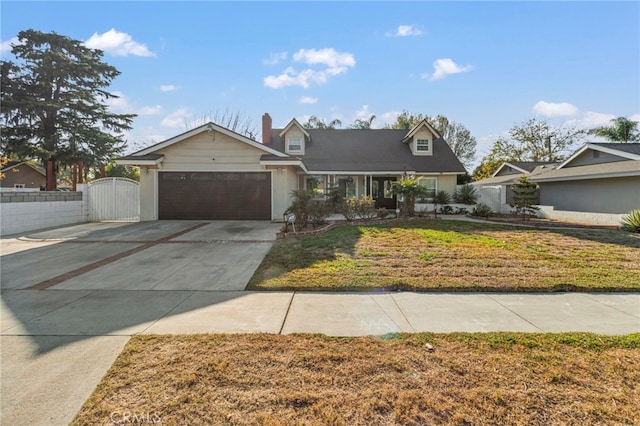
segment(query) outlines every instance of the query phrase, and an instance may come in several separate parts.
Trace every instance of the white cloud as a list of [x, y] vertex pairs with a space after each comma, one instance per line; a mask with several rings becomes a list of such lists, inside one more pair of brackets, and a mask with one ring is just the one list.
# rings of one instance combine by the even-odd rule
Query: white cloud
[[636, 113], [628, 117], [629, 120], [632, 121], [640, 122], [640, 113]]
[[118, 97], [116, 98], [109, 98], [105, 100], [105, 103], [113, 113], [122, 113], [129, 114], [133, 113], [133, 108], [123, 93], [118, 91], [111, 92], [111, 94]]
[[160, 105], [157, 105], [153, 106], [148, 106], [140, 108], [136, 113], [139, 115], [158, 115], [163, 113], [164, 111], [163, 107]]
[[12, 37], [11, 39], [7, 40], [4, 41], [0, 43], [0, 53], [6, 53], [11, 51], [12, 47], [12, 45], [16, 45], [19, 41], [17, 37]]
[[314, 104], [318, 102], [318, 98], [316, 98], [308, 96], [304, 96], [299, 99], [299, 103], [302, 104]]
[[580, 129], [590, 129], [598, 127], [605, 126], [609, 125], [611, 120], [616, 118], [616, 116], [612, 114], [601, 113], [595, 112], [587, 111], [579, 117], [575, 119], [565, 121], [562, 125], [566, 127], [572, 127]]
[[367, 105], [363, 105], [362, 108], [356, 111], [355, 116], [356, 119], [363, 119], [368, 120], [372, 114], [369, 110], [369, 106]]
[[162, 85], [161, 84], [160, 89], [162, 92], [169, 92], [178, 90], [179, 87], [175, 85]]
[[268, 65], [274, 65], [286, 59], [288, 55], [288, 52], [284, 51], [286, 52], [271, 53], [268, 58], [263, 60], [263, 64]]
[[185, 125], [192, 118], [192, 114], [185, 108], [181, 107], [167, 116], [161, 121], [161, 125], [165, 127], [174, 128], [178, 128]]
[[400, 25], [395, 31], [386, 33], [385, 36], [390, 37], [398, 37], [417, 36], [422, 34], [422, 31], [416, 27], [412, 25]]
[[293, 55], [293, 60], [296, 62], [306, 63], [311, 65], [318, 64], [326, 65], [330, 68], [339, 67], [351, 67], [355, 66], [356, 61], [351, 53], [338, 52], [332, 48], [318, 49], [320, 50], [312, 49], [301, 49]]
[[146, 45], [137, 42], [133, 40], [132, 36], [126, 33], [119, 32], [112, 28], [112, 29], [102, 34], [94, 33], [85, 43], [86, 46], [93, 49], [99, 49], [114, 55], [117, 56], [126, 56], [130, 55], [139, 56], [155, 56], [155, 54], [148, 49]]
[[395, 123], [397, 118], [402, 112], [400, 111], [389, 111], [384, 113], [383, 113], [378, 117], [376, 117], [376, 121], [374, 123], [381, 127]]
[[445, 78], [447, 75], [460, 73], [469, 71], [473, 69], [473, 66], [469, 65], [462, 67], [456, 64], [452, 59], [448, 58], [441, 59], [437, 59], [433, 64], [434, 68], [434, 73], [430, 76], [427, 74], [421, 74], [421, 78], [426, 79], [433, 81]]
[[572, 104], [564, 102], [565, 103], [552, 103], [543, 101], [539, 101], [532, 108], [534, 113], [547, 117], [551, 117], [572, 116], [578, 115], [579, 111], [578, 107]]
[[[293, 61], [309, 65], [309, 67], [299, 72], [291, 66], [288, 66], [281, 74], [276, 76], [272, 75], [268, 76], [263, 79], [264, 86], [271, 88], [278, 89], [290, 86], [300, 86], [307, 89], [312, 83], [320, 85], [326, 83], [331, 76], [342, 74], [347, 72], [349, 68], [355, 66], [356, 61], [351, 53], [342, 52], [338, 52], [332, 48], [327, 48], [323, 49], [301, 49], [293, 55]], [[317, 69], [317, 65], [324, 66]]]

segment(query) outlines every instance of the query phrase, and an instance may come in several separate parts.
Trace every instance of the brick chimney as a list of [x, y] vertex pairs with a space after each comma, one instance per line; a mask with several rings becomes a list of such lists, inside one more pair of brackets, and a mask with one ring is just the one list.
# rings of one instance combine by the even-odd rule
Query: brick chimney
[[262, 143], [265, 145], [269, 145], [271, 141], [272, 121], [272, 119], [268, 113], [265, 113], [262, 117]]

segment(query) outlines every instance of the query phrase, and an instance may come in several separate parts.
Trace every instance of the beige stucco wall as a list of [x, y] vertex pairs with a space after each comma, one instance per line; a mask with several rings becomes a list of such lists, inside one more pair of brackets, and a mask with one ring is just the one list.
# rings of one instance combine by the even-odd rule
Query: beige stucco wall
[[287, 138], [292, 137], [298, 137], [302, 138], [302, 152], [297, 152], [294, 154], [303, 155], [304, 155], [306, 141], [304, 135], [301, 130], [297, 127], [296, 126], [292, 126], [284, 135], [285, 145], [285, 152], [288, 153], [287, 149], [288, 145], [287, 142]]
[[[424, 126], [414, 134], [411, 144], [411, 150], [414, 155], [432, 155], [433, 151], [433, 145], [434, 135]], [[417, 152], [417, 139], [427, 139], [430, 141], [429, 146], [429, 151], [425, 151]]]
[[634, 209], [640, 209], [640, 177], [633, 177], [557, 182], [540, 182], [540, 204], [554, 206], [556, 210], [621, 214]]
[[[242, 172], [266, 171], [260, 164], [260, 157], [267, 152], [217, 132], [204, 132], [155, 152], [165, 156], [159, 170], [151, 170], [147, 173], [141, 170], [140, 188], [141, 220], [157, 220], [157, 184], [158, 172], [169, 171], [213, 172], [220, 171]], [[283, 202], [279, 183], [282, 178], [286, 179], [288, 172], [280, 174], [274, 171], [272, 175], [272, 219], [282, 218], [281, 206]]]
[[428, 175], [418, 175], [427, 178], [437, 178], [437, 192], [442, 190], [446, 191], [453, 197], [456, 190], [457, 180], [457, 175]]

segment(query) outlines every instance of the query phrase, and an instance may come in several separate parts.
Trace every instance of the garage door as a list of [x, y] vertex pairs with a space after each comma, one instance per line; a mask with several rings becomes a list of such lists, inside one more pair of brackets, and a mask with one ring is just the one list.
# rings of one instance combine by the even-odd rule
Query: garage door
[[159, 219], [216, 220], [271, 220], [271, 173], [257, 172], [238, 173], [224, 172], [160, 172], [159, 176], [158, 199]]

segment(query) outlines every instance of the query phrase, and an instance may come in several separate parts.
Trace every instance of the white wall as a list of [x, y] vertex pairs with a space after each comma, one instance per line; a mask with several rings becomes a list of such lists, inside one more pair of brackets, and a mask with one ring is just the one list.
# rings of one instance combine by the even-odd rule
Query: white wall
[[16, 194], [3, 193], [0, 205], [0, 216], [1, 226], [0, 235], [5, 236], [45, 228], [70, 224], [88, 222], [88, 208], [86, 194], [75, 192], [37, 192], [39, 193]]
[[539, 206], [538, 216], [544, 218], [563, 221], [567, 221], [584, 224], [608, 226], [618, 226], [621, 224], [622, 218], [626, 214], [611, 214], [603, 213], [583, 212], [571, 211], [555, 210], [554, 206], [541, 205]]

